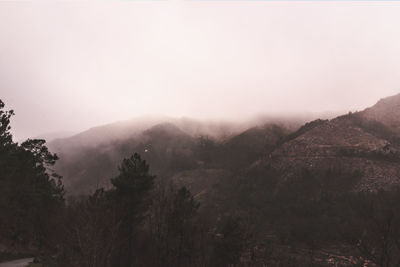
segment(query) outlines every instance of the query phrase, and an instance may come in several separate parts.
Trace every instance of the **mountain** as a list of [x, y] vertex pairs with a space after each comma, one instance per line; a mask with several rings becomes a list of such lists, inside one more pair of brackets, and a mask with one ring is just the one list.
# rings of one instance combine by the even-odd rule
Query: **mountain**
[[264, 155], [270, 152], [288, 135], [292, 132], [291, 130], [282, 125], [276, 124], [267, 124], [263, 125], [252, 127], [228, 139], [219, 146], [219, 151], [220, 155], [213, 155], [213, 159], [226, 169], [240, 170], [246, 168]]
[[165, 117], [160, 117], [154, 116], [152, 117], [143, 117], [130, 120], [120, 121], [113, 123], [95, 127], [91, 128], [86, 131], [76, 134], [67, 138], [59, 138], [49, 143], [50, 147], [55, 149], [55, 150], [71, 148], [73, 149], [81, 147], [94, 147], [100, 144], [114, 142], [114, 141], [127, 139], [137, 135], [143, 131], [154, 125], [164, 121], [168, 121], [169, 118]]
[[286, 119], [240, 123], [216, 122], [205, 122], [185, 118], [177, 119], [165, 117], [142, 118], [96, 127], [68, 138], [53, 140], [49, 145], [50, 150], [58, 154], [60, 159], [56, 166], [57, 172], [64, 176], [64, 183], [70, 194], [87, 193], [97, 188], [109, 185], [109, 179], [117, 175], [117, 168], [122, 159], [137, 151], [149, 162], [152, 172], [162, 178], [173, 180], [178, 183], [187, 185], [197, 193], [203, 193], [222, 181], [220, 177], [226, 177], [250, 173], [257, 169], [261, 174], [272, 167], [279, 175], [282, 182], [297, 176], [306, 169], [320, 173], [326, 170], [334, 169], [349, 173], [359, 172], [363, 174], [355, 187], [361, 190], [374, 190], [400, 184], [400, 131], [400, 115], [400, 94], [380, 100], [376, 105], [359, 112], [351, 113], [328, 120], [315, 120], [300, 126], [299, 121]]
[[117, 167], [124, 157], [129, 157], [132, 153], [137, 152], [150, 162], [152, 170], [155, 174], [169, 175], [177, 169], [186, 169], [186, 165], [193, 166], [195, 161], [190, 154], [196, 144], [195, 139], [201, 136], [216, 139], [226, 138], [240, 131], [247, 126], [226, 122], [204, 122], [187, 118], [178, 119], [168, 117], [152, 116], [123, 121], [96, 127], [67, 138], [56, 139], [49, 143], [49, 149], [57, 154], [60, 158], [55, 167], [58, 173], [64, 176], [63, 182], [70, 193], [77, 194], [92, 191], [99, 187], [107, 186], [110, 178], [114, 177], [118, 171]]
[[[175, 120], [158, 121], [146, 124], [126, 122], [98, 127], [72, 137], [51, 142], [51, 149], [59, 154], [61, 158], [55, 168], [62, 175], [69, 195], [88, 194], [98, 187], [109, 187], [109, 179], [118, 175], [117, 167], [121, 160], [138, 151], [150, 166], [150, 172], [157, 175], [157, 179], [178, 186], [186, 186], [201, 204], [199, 211], [202, 217], [217, 225], [227, 218], [241, 218], [246, 224], [246, 229], [253, 233], [257, 244], [270, 244], [265, 250], [255, 251], [263, 254], [270, 249], [290, 248], [290, 252], [283, 252], [278, 261], [298, 257], [292, 248], [299, 248], [296, 253], [309, 256], [319, 249], [324, 253], [322, 258], [317, 258], [318, 263], [332, 263], [330, 255], [347, 255], [342, 259], [359, 258], [359, 243], [367, 239], [365, 233], [376, 233], [377, 248], [381, 247], [381, 230], [394, 221], [393, 216], [398, 210], [398, 191], [388, 191], [371, 194], [379, 189], [395, 189], [400, 183], [400, 140], [399, 125], [396, 116], [398, 95], [380, 101], [375, 105], [360, 112], [346, 114], [332, 119], [319, 119], [306, 123], [294, 130], [293, 124], [288, 126], [283, 122], [248, 124], [239, 131], [239, 127], [229, 127], [225, 124], [215, 125], [189, 121]], [[205, 134], [213, 128], [217, 134]], [[367, 191], [367, 194], [356, 194], [360, 191]], [[293, 261], [282, 264], [293, 265]]]
[[179, 181], [185, 180], [190, 188], [207, 188], [211, 181], [217, 182], [222, 173], [226, 174], [246, 167], [257, 159], [263, 154], [269, 151], [290, 132], [286, 125], [266, 124], [248, 128], [235, 134], [243, 126], [226, 123], [205, 123], [187, 119], [171, 120], [153, 125], [154, 121], [144, 121], [139, 123], [123, 122], [97, 127], [71, 137], [50, 142], [49, 148], [60, 157], [55, 167], [57, 172], [64, 176], [64, 183], [69, 193], [78, 194], [90, 192], [99, 187], [109, 187], [109, 179], [115, 176], [118, 171], [118, 164], [125, 158], [137, 151], [150, 163], [151, 171], [159, 177]]
[[373, 106], [359, 113], [364, 117], [368, 119], [380, 122], [386, 126], [390, 128], [397, 133], [400, 134], [400, 94], [398, 94], [393, 96], [381, 99]]
[[324, 170], [337, 169], [350, 173], [357, 172], [363, 173], [360, 180], [355, 187], [360, 190], [376, 190], [380, 188], [386, 188], [400, 184], [400, 150], [399, 134], [400, 124], [399, 117], [394, 114], [400, 114], [400, 94], [381, 100], [372, 107], [356, 113], [352, 113], [329, 120], [317, 120], [306, 124], [297, 131], [288, 136], [286, 140], [265, 158], [255, 163], [253, 167], [271, 166], [280, 172], [284, 181], [300, 174], [304, 169], [320, 172]]
[[69, 145], [75, 139], [82, 141], [78, 136], [68, 139], [63, 142], [60, 140], [50, 144], [50, 148], [58, 154], [60, 159], [56, 166], [56, 170], [64, 175], [64, 183], [67, 189], [71, 189], [75, 193], [83, 193], [88, 191], [92, 191], [98, 187], [107, 186], [109, 179], [115, 176], [118, 170], [117, 168], [122, 159], [128, 157], [134, 152], [140, 153], [144, 158], [150, 162], [155, 174], [163, 172], [169, 172], [180, 168], [185, 169], [187, 165], [191, 165], [195, 164], [191, 156], [191, 149], [195, 144], [194, 138], [184, 132], [174, 125], [169, 123], [163, 123], [154, 126], [141, 132], [136, 131], [129, 137], [121, 139], [110, 139], [106, 142], [100, 142], [95, 145], [91, 143], [78, 146], [77, 144]]

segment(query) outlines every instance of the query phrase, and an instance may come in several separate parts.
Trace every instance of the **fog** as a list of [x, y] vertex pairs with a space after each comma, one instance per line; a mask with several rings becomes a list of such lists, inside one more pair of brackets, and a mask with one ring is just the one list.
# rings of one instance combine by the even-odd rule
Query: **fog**
[[18, 139], [50, 132], [78, 132], [94, 126], [151, 114], [160, 114], [165, 116], [220, 120], [245, 120], [264, 113], [272, 116], [298, 114], [319, 114], [325, 112], [343, 112], [359, 110], [372, 105], [379, 99], [399, 92], [400, 70], [400, 2], [341, 2], [200, 1], [88, 1], [83, 3], [73, 2], [7, 2], [0, 2], [0, 98], [17, 113], [13, 121], [14, 134]]

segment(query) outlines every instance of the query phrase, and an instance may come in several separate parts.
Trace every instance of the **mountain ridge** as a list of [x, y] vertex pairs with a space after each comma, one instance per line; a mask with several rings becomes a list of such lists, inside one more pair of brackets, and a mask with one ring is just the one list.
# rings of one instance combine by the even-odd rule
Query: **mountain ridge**
[[335, 168], [340, 168], [349, 172], [362, 171], [363, 177], [357, 186], [359, 190], [375, 190], [400, 184], [400, 173], [399, 162], [400, 148], [396, 129], [400, 127], [400, 121], [387, 120], [382, 122], [377, 120], [378, 116], [373, 117], [369, 114], [377, 114], [381, 115], [384, 110], [389, 110], [394, 114], [400, 113], [400, 94], [378, 101], [375, 105], [360, 112], [351, 113], [329, 120], [318, 120], [305, 125], [303, 129], [299, 129], [300, 133], [292, 133], [293, 137], [279, 146], [263, 161], [260, 165], [271, 165], [282, 172], [282, 176], [287, 178], [296, 175], [304, 168], [313, 170]]
[[[315, 120], [302, 125], [294, 126], [284, 121], [276, 123], [256, 123], [251, 126], [211, 123], [204, 123], [186, 118], [168, 120], [160, 122], [156, 119], [135, 124], [131, 121], [97, 127], [69, 138], [56, 140], [50, 143], [50, 149], [58, 154], [61, 158], [56, 166], [56, 170], [65, 176], [66, 187], [81, 192], [98, 185], [102, 185], [117, 173], [117, 163], [134, 152], [140, 153], [149, 163], [156, 175], [195, 184], [194, 188], [204, 188], [201, 184], [202, 178], [206, 179], [209, 186], [213, 178], [218, 181], [217, 173], [229, 173], [237, 175], [259, 167], [262, 173], [263, 166], [272, 166], [285, 180], [296, 175], [304, 169], [322, 171], [331, 168], [338, 168], [348, 172], [363, 171], [363, 176], [356, 188], [363, 190], [372, 190], [400, 184], [400, 168], [397, 163], [400, 157], [400, 136], [396, 129], [400, 126], [395, 119], [377, 121], [378, 116], [373, 117], [369, 114], [382, 114], [386, 109], [393, 114], [400, 113], [400, 94], [379, 101], [373, 106], [359, 112], [350, 113], [328, 120]], [[107, 133], [97, 139], [92, 137], [93, 133], [103, 133]], [[217, 134], [207, 135], [214, 130]]]

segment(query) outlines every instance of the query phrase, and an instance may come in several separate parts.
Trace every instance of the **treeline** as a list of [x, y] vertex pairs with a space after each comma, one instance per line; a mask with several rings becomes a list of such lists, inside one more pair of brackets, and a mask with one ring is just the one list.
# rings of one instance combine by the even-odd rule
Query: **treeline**
[[28, 140], [20, 144], [13, 142], [10, 130], [10, 119], [14, 114], [13, 110], [7, 111], [4, 110], [4, 104], [0, 99], [0, 246], [2, 257], [6, 254], [27, 253], [53, 245], [52, 238], [56, 230], [53, 226], [55, 218], [53, 215], [59, 211], [64, 207], [64, 189], [60, 179], [61, 177], [52, 171], [51, 168], [57, 159], [56, 155], [50, 153], [44, 144], [44, 140]]
[[[121, 173], [111, 181], [113, 186], [110, 190], [99, 189], [91, 196], [71, 201], [66, 208], [64, 217], [66, 221], [60, 237], [59, 252], [56, 261], [59, 266], [226, 266], [240, 262], [239, 258], [246, 248], [246, 238], [244, 228], [239, 220], [232, 218], [227, 219], [221, 229], [214, 229], [215, 225], [202, 216], [199, 212], [199, 204], [185, 187], [176, 189], [170, 184], [164, 184], [149, 173], [149, 166], [137, 153], [131, 157], [124, 160], [119, 169]], [[217, 233], [221, 231], [226, 233], [222, 236]]]
[[400, 261], [400, 188], [394, 188], [390, 190], [368, 191], [360, 192], [355, 190], [355, 186], [363, 176], [363, 171], [348, 172], [341, 169], [316, 170], [304, 169], [285, 179], [270, 166], [266, 166], [262, 169], [254, 169], [233, 179], [229, 185], [224, 189], [229, 205], [224, 209], [239, 213], [253, 223], [253, 232], [257, 233], [256, 238], [252, 240], [253, 244], [251, 250], [259, 253], [253, 256], [253, 264], [244, 266], [399, 266]]

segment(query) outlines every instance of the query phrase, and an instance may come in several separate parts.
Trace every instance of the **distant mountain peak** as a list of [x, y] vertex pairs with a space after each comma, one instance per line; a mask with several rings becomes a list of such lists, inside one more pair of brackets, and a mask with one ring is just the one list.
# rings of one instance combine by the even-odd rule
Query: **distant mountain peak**
[[400, 92], [399, 94], [381, 99], [373, 106], [366, 109], [360, 112], [360, 115], [368, 119], [377, 121], [385, 125], [390, 128], [395, 132], [400, 133]]

